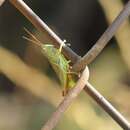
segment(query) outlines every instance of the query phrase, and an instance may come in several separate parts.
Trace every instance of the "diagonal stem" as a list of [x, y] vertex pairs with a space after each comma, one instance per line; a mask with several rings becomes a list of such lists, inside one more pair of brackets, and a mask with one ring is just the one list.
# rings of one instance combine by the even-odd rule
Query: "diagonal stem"
[[[61, 44], [64, 44], [64, 40], [63, 42], [51, 29], [51, 28], [48, 27], [46, 23], [41, 20], [39, 16], [37, 16], [29, 6], [27, 6], [23, 0], [8, 0], [26, 17], [41, 33], [42, 33], [48, 37], [48, 39], [51, 39], [52, 41], [52, 45], [53, 43], [56, 47], [60, 47]], [[79, 56], [73, 51], [68, 47], [67, 46], [63, 46], [63, 54], [69, 59], [71, 59], [72, 63], [74, 63], [81, 57]]]
[[123, 117], [124, 116], [120, 114], [122, 113], [120, 113], [106, 100], [93, 86], [88, 82], [87, 81], [86, 87], [84, 89], [96, 102], [98, 104], [113, 118], [124, 130], [130, 130], [130, 123]]
[[5, 1], [6, 0], [0, 0], [0, 6], [2, 6]]
[[129, 0], [125, 7], [124, 8], [116, 18], [113, 22], [106, 30], [95, 44], [85, 56], [78, 60], [78, 62], [76, 62], [73, 66], [73, 70], [78, 71], [82, 71], [80, 70], [84, 69], [85, 66], [93, 61], [96, 57], [97, 56], [98, 56], [103, 49], [108, 43], [114, 35], [115, 34], [117, 30], [120, 26], [126, 19], [130, 14], [130, 0]]
[[85, 86], [85, 85], [88, 81], [89, 75], [89, 71], [87, 65], [86, 67], [82, 74], [80, 78], [73, 89], [69, 91], [69, 92], [63, 100], [59, 105], [56, 110], [52, 115], [51, 117], [43, 127], [41, 130], [52, 130], [56, 125], [60, 119], [62, 115], [65, 111], [70, 105], [73, 101], [80, 93]]

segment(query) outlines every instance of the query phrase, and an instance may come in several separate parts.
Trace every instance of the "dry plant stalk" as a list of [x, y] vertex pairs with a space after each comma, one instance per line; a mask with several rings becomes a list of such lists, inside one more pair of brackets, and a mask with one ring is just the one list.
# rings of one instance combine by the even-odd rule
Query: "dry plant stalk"
[[57, 108], [55, 112], [53, 113], [51, 117], [48, 121], [43, 127], [41, 130], [52, 130], [56, 125], [60, 119], [62, 115], [65, 111], [70, 105], [73, 101], [80, 93], [85, 86], [85, 84], [87, 84], [89, 77], [89, 71], [87, 65], [86, 67], [82, 74], [80, 78], [73, 89], [69, 91], [69, 93], [67, 95], [60, 104]]
[[[41, 20], [39, 16], [38, 16], [33, 12], [31, 8], [30, 8], [25, 4], [23, 0], [9, 0], [26, 18], [42, 33], [43, 33], [43, 35], [52, 41], [51, 43], [55, 45], [58, 49], [62, 43], [63, 45], [64, 43], [64, 41], [59, 38], [46, 24], [47, 23], [45, 23]], [[65, 46], [63, 48], [63, 54], [69, 59], [71, 59], [71, 62], [74, 63], [81, 57], [79, 56], [73, 51], [69, 48], [70, 47]]]
[[6, 0], [0, 0], [0, 6], [2, 6], [5, 1]]
[[[119, 10], [115, 13], [117, 13], [121, 12], [120, 13], [115, 19], [112, 23], [106, 30], [95, 44], [86, 55], [81, 58], [76, 64], [74, 64], [73, 68], [75, 71], [79, 71], [83, 69], [86, 65], [87, 64], [91, 63], [102, 50], [107, 44], [116, 32], [123, 22], [127, 19], [130, 14], [130, 0], [128, 2], [122, 11]], [[99, 0], [102, 1], [102, 5], [103, 3], [107, 3], [104, 6], [108, 8], [104, 8], [106, 9], [106, 12], [109, 12], [109, 15], [113, 8], [114, 9], [116, 10], [115, 7], [117, 3], [115, 2], [118, 0], [109, 0], [111, 1], [103, 0]], [[108, 11], [108, 9], [109, 4], [111, 3], [112, 1], [111, 7], [110, 7]], [[122, 37], [122, 38], [118, 39], [121, 40], [123, 39], [124, 35], [122, 36], [121, 35], [119, 36]], [[128, 36], [128, 35], [130, 31], [129, 32], [127, 31], [128, 34], [125, 36], [126, 39], [126, 36]], [[112, 12], [111, 15], [113, 14]], [[117, 34], [119, 35], [119, 33]]]

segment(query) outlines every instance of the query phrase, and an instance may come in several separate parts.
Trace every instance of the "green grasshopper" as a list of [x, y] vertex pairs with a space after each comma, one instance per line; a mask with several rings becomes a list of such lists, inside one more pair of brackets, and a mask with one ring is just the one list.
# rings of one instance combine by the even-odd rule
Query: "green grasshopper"
[[56, 73], [60, 81], [62, 86], [64, 87], [63, 90], [62, 95], [65, 96], [71, 88], [73, 88], [75, 84], [75, 78], [73, 74], [77, 75], [77, 73], [73, 72], [71, 72], [71, 68], [69, 64], [70, 63], [61, 52], [62, 51], [63, 43], [58, 50], [56, 47], [55, 49], [54, 45], [50, 44], [43, 44], [32, 34], [26, 29], [24, 30], [30, 35], [32, 39], [25, 37], [23, 38], [25, 39], [32, 42], [33, 43], [34, 43], [40, 47], [44, 56], [47, 58], [52, 67]]

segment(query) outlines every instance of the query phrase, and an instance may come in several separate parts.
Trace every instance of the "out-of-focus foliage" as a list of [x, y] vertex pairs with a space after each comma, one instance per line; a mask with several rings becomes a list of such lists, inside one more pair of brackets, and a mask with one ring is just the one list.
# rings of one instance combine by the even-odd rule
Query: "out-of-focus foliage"
[[[39, 48], [33, 45], [25, 43], [26, 41], [22, 39], [22, 35], [24, 35], [23, 26], [30, 28], [32, 27], [24, 17], [7, 2], [0, 8], [0, 32], [0, 42], [3, 44], [0, 48], [0, 115], [0, 130], [40, 130], [41, 126], [46, 122], [62, 98], [61, 89], [59, 86], [56, 76], [47, 61], [40, 52]], [[65, 38], [72, 43], [72, 48], [82, 55], [90, 48], [90, 44], [94, 44], [105, 28], [106, 24], [105, 18], [101, 9], [99, 3], [89, 0], [74, 1], [70, 0], [56, 0], [56, 3], [50, 0], [46, 1], [39, 1], [41, 0], [34, 1], [28, 0], [27, 2], [44, 20], [63, 38]], [[129, 72], [124, 61], [121, 51], [122, 47], [119, 49], [116, 40], [112, 40], [109, 45], [105, 48], [103, 52], [90, 66], [90, 81], [95, 87], [98, 90], [128, 119], [130, 119], [130, 103], [128, 102], [130, 97], [130, 91]], [[55, 129], [56, 130], [95, 130], [110, 130], [121, 129], [98, 105], [84, 92], [82, 92], [69, 108]], [[34, 33], [44, 42], [50, 40], [35, 31]], [[128, 54], [125, 58], [129, 59]], [[104, 6], [104, 15], [106, 10]], [[127, 43], [129, 39], [127, 37], [126, 41]], [[123, 28], [124, 32], [127, 28]], [[128, 44], [127, 49], [130, 48]]]

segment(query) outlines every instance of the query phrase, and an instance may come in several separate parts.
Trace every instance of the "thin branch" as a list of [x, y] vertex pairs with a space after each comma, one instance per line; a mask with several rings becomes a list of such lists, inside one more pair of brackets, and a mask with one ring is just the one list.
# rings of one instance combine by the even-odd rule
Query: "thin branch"
[[56, 110], [52, 115], [50, 119], [48, 121], [43, 127], [41, 130], [52, 130], [56, 125], [60, 119], [62, 115], [70, 105], [73, 101], [80, 93], [85, 86], [85, 85], [88, 81], [89, 75], [89, 71], [87, 65], [86, 67], [80, 78], [73, 89], [69, 91], [69, 93], [67, 95], [60, 104]]
[[85, 66], [93, 61], [96, 57], [96, 56], [100, 54], [100, 53], [110, 40], [116, 32], [117, 30], [120, 26], [126, 19], [130, 14], [130, 0], [129, 0], [125, 7], [124, 8], [113, 22], [107, 29], [99, 39], [96, 43], [84, 57], [80, 59], [79, 60], [75, 65], [74, 63], [73, 70], [78, 71], [82, 70], [82, 68], [83, 70]]
[[[87, 66], [86, 69], [83, 73], [81, 77], [74, 88], [75, 89], [72, 89], [60, 104], [57, 108], [55, 112], [53, 113], [51, 117], [46, 123], [41, 130], [52, 130], [57, 124], [61, 117], [65, 111], [69, 106], [72, 102], [78, 95], [82, 90], [84, 87], [85, 91], [99, 104], [100, 104], [100, 105], [114, 120], [125, 130], [130, 130], [130, 123], [115, 109], [101, 94], [89, 83], [87, 79], [89, 78], [89, 72]], [[85, 87], [85, 89], [84, 86], [84, 84], [86, 84]]]
[[[31, 23], [39, 30], [49, 36], [50, 39], [54, 39], [52, 40], [56, 42], [52, 43], [56, 45], [59, 47], [62, 42], [59, 38], [52, 30], [48, 29], [48, 27], [33, 11], [21, 0], [9, 0], [24, 16], [28, 18]], [[95, 89], [91, 86], [92, 87], [87, 87], [86, 85], [85, 90], [100, 106], [109, 114], [110, 114], [113, 119], [123, 128], [128, 128], [128, 129], [125, 130], [129, 130], [129, 124], [130, 123], [125, 123], [128, 121], [125, 121], [123, 117], [118, 114], [120, 112], [118, 112], [112, 107], [111, 106], [109, 102], [104, 99], [105, 101], [102, 100], [101, 95], [102, 94], [98, 95], [97, 94], [95, 91], [92, 90]], [[114, 34], [116, 32], [111, 30], [117, 30], [120, 24], [116, 24], [115, 28], [114, 26], [113, 28], [113, 23], [115, 26], [115, 23], [120, 23], [124, 21], [127, 17], [129, 13], [128, 6], [130, 5], [130, 1], [129, 1], [124, 9], [120, 15], [110, 26], [100, 39], [105, 39], [100, 41], [102, 41], [102, 43], [106, 43], [110, 40], [110, 36], [112, 37]], [[79, 59], [81, 58], [77, 55], [78, 54], [70, 53], [73, 51], [69, 49], [65, 49], [69, 51], [68, 52], [64, 53], [72, 62], [73, 63]], [[89, 62], [88, 63], [94, 59], [99, 52], [98, 53], [97, 49], [92, 49], [92, 52], [90, 49], [89, 55], [89, 59], [88, 57]], [[92, 59], [92, 60], [90, 59], [91, 57]], [[110, 33], [113, 32], [112, 34]], [[97, 45], [96, 45], [95, 46], [99, 46]], [[95, 56], [90, 56], [93, 55]], [[47, 26], [47, 30], [46, 28]], [[53, 35], [54, 33], [54, 37]], [[120, 122], [121, 120], [121, 124]], [[99, 41], [98, 42], [99, 44]], [[96, 47], [97, 48], [99, 47]], [[63, 49], [64, 51], [64, 48]], [[94, 52], [95, 51], [97, 52]]]
[[5, 1], [6, 0], [0, 0], [0, 6], [2, 6]]
[[130, 130], [130, 124], [116, 109], [102, 96], [88, 81], [85, 88], [84, 88], [87, 93], [97, 102], [97, 105], [98, 103], [101, 107], [102, 108], [117, 122], [124, 130]]
[[[39, 16], [36, 15], [30, 7], [25, 4], [23, 0], [8, 0], [26, 17], [41, 33], [42, 33], [48, 37], [48, 38], [52, 40], [52, 43], [50, 44], [54, 44], [56, 47], [60, 47], [61, 44], [65, 44], [64, 43], [49, 27], [45, 24], [46, 23], [42, 21]], [[71, 59], [72, 63], [74, 63], [81, 57], [79, 56], [73, 51], [68, 47], [67, 46], [63, 46], [63, 54], [69, 59]]]

